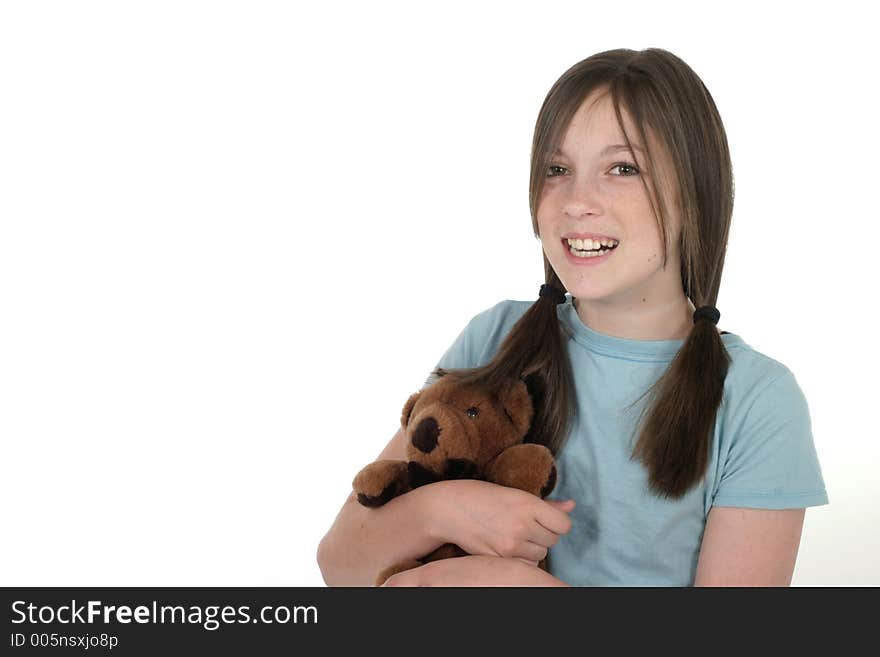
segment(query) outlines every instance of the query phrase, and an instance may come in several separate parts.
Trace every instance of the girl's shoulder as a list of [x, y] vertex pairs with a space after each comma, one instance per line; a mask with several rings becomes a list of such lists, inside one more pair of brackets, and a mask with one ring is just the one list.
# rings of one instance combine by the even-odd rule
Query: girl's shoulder
[[786, 364], [754, 347], [738, 334], [728, 333], [731, 338], [722, 337], [725, 341], [731, 360], [728, 374], [736, 377], [744, 383], [754, 384], [787, 375], [793, 376], [792, 372]]

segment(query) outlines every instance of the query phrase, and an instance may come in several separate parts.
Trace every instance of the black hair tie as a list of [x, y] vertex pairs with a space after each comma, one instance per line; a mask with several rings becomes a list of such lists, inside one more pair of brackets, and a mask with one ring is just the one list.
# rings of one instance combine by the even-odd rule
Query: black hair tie
[[693, 319], [694, 323], [701, 319], [708, 319], [716, 326], [720, 318], [720, 313], [717, 308], [710, 306], [703, 306], [698, 308], [697, 308], [693, 314]]
[[551, 285], [543, 284], [540, 289], [539, 297], [547, 296], [553, 298], [557, 304], [565, 303], [566, 299], [565, 293]]

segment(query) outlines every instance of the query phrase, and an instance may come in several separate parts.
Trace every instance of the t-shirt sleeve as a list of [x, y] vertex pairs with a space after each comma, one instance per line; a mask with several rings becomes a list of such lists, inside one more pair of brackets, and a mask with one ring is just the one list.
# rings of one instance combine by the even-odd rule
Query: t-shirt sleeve
[[771, 381], [755, 398], [730, 445], [713, 503], [717, 506], [731, 506], [773, 509], [799, 508], [829, 504], [828, 498], [814, 443], [807, 401], [792, 372], [786, 368], [784, 372]]
[[479, 315], [472, 318], [447, 349], [435, 366], [429, 373], [422, 388], [423, 389], [435, 381], [433, 371], [440, 367], [451, 369], [466, 368], [473, 367], [474, 350], [473, 345], [474, 335], [474, 323]]

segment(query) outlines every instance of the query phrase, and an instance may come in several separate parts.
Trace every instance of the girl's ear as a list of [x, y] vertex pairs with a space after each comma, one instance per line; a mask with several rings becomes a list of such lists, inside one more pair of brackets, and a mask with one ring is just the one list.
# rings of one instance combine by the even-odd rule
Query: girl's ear
[[404, 429], [407, 427], [414, 405], [420, 397], [422, 392], [421, 390], [412, 394], [407, 400], [404, 405], [401, 417], [401, 424]]

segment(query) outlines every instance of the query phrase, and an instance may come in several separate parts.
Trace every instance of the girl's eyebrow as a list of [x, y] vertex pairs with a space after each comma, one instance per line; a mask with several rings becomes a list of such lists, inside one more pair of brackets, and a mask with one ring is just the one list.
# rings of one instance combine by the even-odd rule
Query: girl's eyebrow
[[[606, 146], [601, 152], [599, 156], [604, 156], [614, 152], [623, 151], [629, 151], [629, 148], [624, 144], [614, 144]], [[560, 155], [567, 157], [564, 151], [560, 148], [556, 148], [552, 154], [553, 156]], [[642, 147], [637, 144], [633, 144], [633, 149], [637, 150], [644, 153]]]

